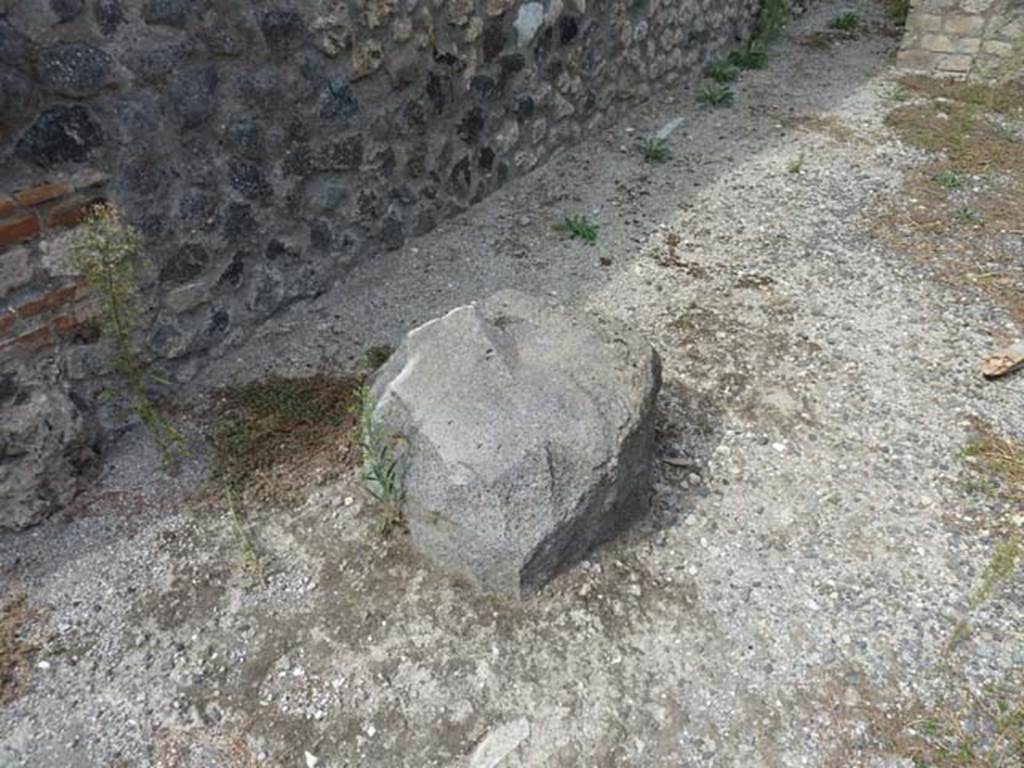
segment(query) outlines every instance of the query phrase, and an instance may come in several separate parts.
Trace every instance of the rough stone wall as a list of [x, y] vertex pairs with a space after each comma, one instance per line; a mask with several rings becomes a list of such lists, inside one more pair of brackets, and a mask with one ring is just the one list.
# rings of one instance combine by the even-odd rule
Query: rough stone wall
[[[71, 176], [0, 194], [0, 295], [4, 300], [0, 305], [0, 527], [27, 527], [72, 499], [83, 475], [94, 465], [99, 437], [95, 410], [74, 394], [71, 382], [89, 377], [88, 365], [102, 364], [94, 351], [97, 338], [94, 323], [97, 308], [87, 285], [68, 270], [64, 257], [69, 237], [88, 209], [106, 196], [107, 175], [86, 169]], [[102, 370], [92, 370], [96, 381], [102, 379]]]
[[[138, 339], [143, 357], [179, 381], [195, 375], [204, 361], [245, 337], [253, 327], [290, 303], [322, 292], [357, 261], [424, 233], [621, 112], [656, 86], [695, 75], [708, 58], [750, 33], [758, 0], [276, 0], [0, 0], [0, 383], [0, 410], [28, 403], [44, 409], [87, 411], [106, 366], [91, 318], [86, 290], [64, 264], [67, 230], [90, 203], [113, 200], [145, 236], [147, 321]], [[0, 446], [0, 465], [32, 460], [31, 437], [7, 435]]]
[[542, 161], [660, 81], [674, 81], [749, 29], [756, 3], [746, 0], [668, 2], [660, 0], [551, 0], [545, 3], [508, 0], [294, 0], [289, 5], [236, 0], [9, 0], [0, 21], [0, 118], [4, 131], [0, 184], [16, 189], [68, 177], [86, 164], [111, 176], [106, 194], [121, 205], [146, 237], [154, 284], [147, 286], [155, 316], [148, 342], [159, 359], [193, 358], [243, 333], [290, 301], [320, 292], [353, 262], [425, 231]]
[[918, 0], [912, 5], [907, 22], [907, 27], [898, 58], [899, 65], [905, 69], [926, 74], [963, 78], [974, 77], [1012, 76], [1024, 68], [1024, 3], [1019, 0]]

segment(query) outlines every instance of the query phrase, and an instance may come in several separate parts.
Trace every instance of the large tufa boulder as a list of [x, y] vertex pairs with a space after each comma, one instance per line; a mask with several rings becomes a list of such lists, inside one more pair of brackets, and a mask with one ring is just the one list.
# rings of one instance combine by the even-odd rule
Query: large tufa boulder
[[95, 464], [93, 425], [62, 389], [41, 387], [27, 390], [20, 389], [10, 374], [0, 374], [0, 484], [0, 530], [19, 530], [38, 523], [73, 499], [84, 476]]
[[650, 345], [622, 327], [572, 313], [547, 300], [507, 290], [477, 304], [458, 308], [410, 332], [396, 353], [380, 371], [373, 385], [375, 431], [397, 444], [398, 468], [404, 498], [402, 509], [414, 544], [435, 562], [498, 594], [521, 596], [541, 587], [559, 568], [580, 558], [594, 545], [613, 536], [648, 508], [656, 394], [660, 386], [660, 360]]

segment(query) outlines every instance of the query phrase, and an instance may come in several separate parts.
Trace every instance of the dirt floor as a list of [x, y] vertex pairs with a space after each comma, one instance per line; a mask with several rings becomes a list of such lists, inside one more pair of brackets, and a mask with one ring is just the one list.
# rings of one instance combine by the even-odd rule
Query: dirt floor
[[[117, 446], [98, 485], [58, 521], [0, 540], [0, 765], [77, 767], [446, 766], [473, 768], [560, 766], [1024, 766], [1024, 371], [990, 382], [978, 375], [983, 356], [1024, 333], [1023, 126], [1016, 105], [898, 79], [892, 68], [898, 37], [877, 5], [824, 2], [786, 29], [766, 68], [741, 74], [732, 106], [699, 106], [693, 90], [669, 93], [425, 237], [359, 268], [345, 286], [264, 326], [248, 346], [217, 362], [175, 418], [203, 445], [218, 411], [209, 389], [273, 377], [356, 375], [418, 322], [505, 287], [550, 293], [578, 310], [618, 317], [646, 334], [665, 360], [655, 510], [643, 523], [521, 604], [481, 596], [417, 558], [400, 536], [383, 539], [356, 476], [340, 415], [310, 463], [287, 468], [287, 501], [257, 502], [244, 481], [230, 507], [208, 478], [216, 462], [200, 449], [175, 478], [164, 474], [145, 434], [131, 431]], [[553, 229], [567, 215], [583, 215], [599, 227], [593, 247]], [[645, 163], [637, 141], [672, 126], [666, 163]], [[862, 18], [854, 32], [828, 32], [829, 19], [852, 7]]]

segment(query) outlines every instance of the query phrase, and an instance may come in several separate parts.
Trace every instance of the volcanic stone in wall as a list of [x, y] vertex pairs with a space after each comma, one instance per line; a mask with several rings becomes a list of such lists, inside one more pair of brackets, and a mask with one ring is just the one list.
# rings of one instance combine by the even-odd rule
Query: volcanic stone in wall
[[19, 385], [13, 373], [0, 374], [0, 411], [4, 412], [0, 424], [0, 529], [19, 530], [37, 523], [72, 500], [96, 458], [94, 446], [95, 428], [87, 414], [83, 413], [61, 386]]

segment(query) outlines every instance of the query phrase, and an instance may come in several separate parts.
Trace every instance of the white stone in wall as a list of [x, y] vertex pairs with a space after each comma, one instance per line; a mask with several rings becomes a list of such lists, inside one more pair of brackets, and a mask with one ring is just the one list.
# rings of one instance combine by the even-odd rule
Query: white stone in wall
[[531, 43], [544, 21], [544, 9], [540, 2], [530, 2], [523, 5], [519, 10], [514, 26], [516, 30], [518, 44], [521, 48]]

